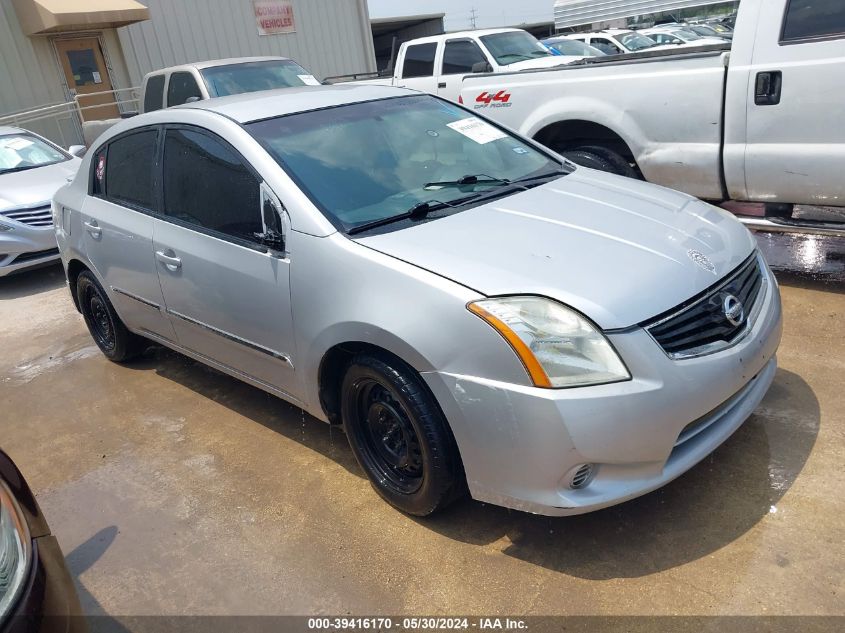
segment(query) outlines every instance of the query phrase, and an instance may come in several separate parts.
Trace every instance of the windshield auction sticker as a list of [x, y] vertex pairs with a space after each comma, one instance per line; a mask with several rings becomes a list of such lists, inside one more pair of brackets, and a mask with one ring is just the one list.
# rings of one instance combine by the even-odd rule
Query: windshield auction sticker
[[470, 117], [456, 121], [447, 124], [448, 127], [469, 138], [479, 144], [484, 144], [501, 139], [506, 138], [506, 134], [495, 127], [480, 119], [474, 117]]

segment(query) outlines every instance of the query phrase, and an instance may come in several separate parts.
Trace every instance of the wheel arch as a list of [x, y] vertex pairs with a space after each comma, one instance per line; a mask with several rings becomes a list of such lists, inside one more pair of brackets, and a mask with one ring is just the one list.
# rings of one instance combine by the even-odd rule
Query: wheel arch
[[91, 271], [93, 270], [79, 259], [70, 259], [67, 265], [66, 274], [70, 292], [73, 302], [78, 312], [82, 312], [81, 311], [76, 291], [76, 286], [79, 275], [85, 271]]
[[533, 139], [559, 153], [585, 146], [600, 146], [613, 151], [632, 163], [637, 164], [636, 156], [629, 143], [622, 136], [606, 125], [585, 119], [569, 119], [550, 123], [541, 128], [533, 135]]

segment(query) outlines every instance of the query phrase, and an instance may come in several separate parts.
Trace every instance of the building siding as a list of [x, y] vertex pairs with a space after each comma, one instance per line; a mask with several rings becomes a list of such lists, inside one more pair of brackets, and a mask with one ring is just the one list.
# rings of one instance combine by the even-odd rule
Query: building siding
[[144, 0], [151, 13], [151, 20], [117, 29], [131, 82], [138, 86], [146, 73], [159, 68], [190, 62], [221, 58], [258, 55], [275, 55], [293, 58], [319, 77], [356, 72], [375, 71], [375, 61], [365, 0], [293, 0], [296, 33], [258, 36], [251, 0], [181, 0], [177, 3], [167, 0]]

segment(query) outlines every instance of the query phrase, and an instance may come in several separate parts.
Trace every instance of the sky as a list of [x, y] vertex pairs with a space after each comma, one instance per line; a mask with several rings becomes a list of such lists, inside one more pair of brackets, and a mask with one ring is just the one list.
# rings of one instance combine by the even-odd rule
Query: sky
[[523, 23], [532, 23], [553, 20], [553, 0], [444, 0], [440, 1], [422, 0], [368, 0], [370, 18], [377, 18], [446, 12], [445, 29], [450, 30], [471, 29], [471, 10], [476, 9], [476, 27], [481, 28], [516, 25]]

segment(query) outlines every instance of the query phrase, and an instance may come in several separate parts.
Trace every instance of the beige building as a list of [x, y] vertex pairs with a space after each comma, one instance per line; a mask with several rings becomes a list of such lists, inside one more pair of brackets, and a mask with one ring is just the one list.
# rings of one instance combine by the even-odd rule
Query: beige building
[[65, 146], [81, 141], [81, 121], [114, 117], [120, 113], [137, 110], [136, 89], [146, 72], [185, 62], [240, 56], [277, 55], [293, 58], [319, 77], [377, 70], [366, 0], [117, 0], [0, 0], [0, 125], [20, 125], [44, 135]]

